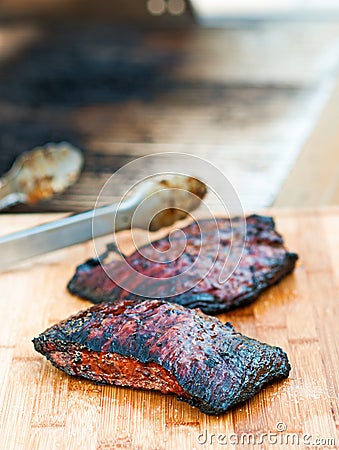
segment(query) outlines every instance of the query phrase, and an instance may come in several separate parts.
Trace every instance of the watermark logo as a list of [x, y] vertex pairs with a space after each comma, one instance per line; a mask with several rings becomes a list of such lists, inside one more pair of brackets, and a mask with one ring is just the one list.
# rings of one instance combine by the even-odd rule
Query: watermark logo
[[286, 431], [287, 427], [285, 423], [283, 422], [277, 422], [276, 427], [276, 428], [278, 432], [282, 432]]
[[310, 433], [296, 433], [288, 432], [287, 426], [284, 422], [280, 421], [276, 425], [275, 430], [265, 433], [254, 433], [250, 432], [225, 434], [221, 433], [209, 433], [206, 429], [201, 433], [197, 435], [197, 443], [201, 445], [216, 445], [233, 447], [231, 446], [266, 445], [276, 445], [283, 446], [287, 448], [292, 448], [298, 446], [305, 447], [332, 447], [336, 448], [335, 438], [331, 437], [320, 437]]
[[[224, 284], [238, 266], [244, 247], [246, 234], [246, 222], [240, 200], [233, 186], [221, 171], [208, 161], [196, 156], [180, 153], [160, 153], [139, 158], [127, 164], [112, 175], [103, 187], [98, 197], [93, 216], [93, 239], [96, 252], [108, 277], [121, 288], [135, 295], [149, 298], [170, 297], [182, 294], [193, 288], [212, 270], [219, 284]], [[101, 258], [96, 236], [100, 234], [102, 225], [100, 211], [120, 190], [124, 186], [119, 205], [112, 212], [111, 222], [112, 226], [111, 244], [120, 258], [112, 264], [105, 264], [105, 258]], [[130, 227], [132, 240], [136, 243], [141, 227], [147, 232], [147, 244], [138, 248], [137, 263], [124, 256], [113, 231]], [[179, 226], [173, 226], [167, 240], [161, 247], [152, 243], [153, 237], [151, 232], [186, 216], [189, 217], [194, 226], [194, 235]], [[219, 214], [228, 219], [230, 225], [225, 232], [219, 225], [218, 219], [210, 207], [211, 198]], [[174, 271], [163, 269], [170, 264]], [[203, 191], [207, 188], [208, 202]]]

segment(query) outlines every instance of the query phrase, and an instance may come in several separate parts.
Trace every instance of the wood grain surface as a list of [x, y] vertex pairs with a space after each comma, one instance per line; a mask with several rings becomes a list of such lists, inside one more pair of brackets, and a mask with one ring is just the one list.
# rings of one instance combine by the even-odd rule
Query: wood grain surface
[[[227, 448], [285, 448], [304, 448], [303, 435], [311, 435], [306, 443], [315, 443], [317, 439], [323, 439], [322, 444], [311, 448], [338, 448], [339, 407], [338, 403], [339, 365], [338, 345], [339, 239], [339, 208], [332, 209], [295, 211], [287, 210], [273, 211], [279, 231], [283, 232], [288, 248], [299, 253], [300, 259], [294, 274], [266, 292], [253, 305], [219, 316], [222, 321], [230, 320], [238, 330], [252, 337], [282, 347], [288, 354], [292, 367], [290, 378], [267, 387], [251, 400], [220, 416], [208, 416], [171, 396], [110, 386], [97, 386], [91, 382], [70, 377], [56, 369], [33, 349], [31, 339], [49, 326], [73, 313], [91, 306], [88, 302], [72, 297], [66, 290], [66, 284], [76, 265], [94, 254], [91, 242], [37, 258], [12, 271], [0, 274], [0, 361], [0, 448], [8, 450], [31, 449], [96, 449], [189, 450], [203, 448], [225, 448], [220, 443], [228, 442]], [[55, 215], [2, 215], [0, 219], [1, 234], [52, 219]], [[271, 432], [271, 445], [263, 434]], [[247, 446], [246, 439], [253, 439]], [[126, 237], [125, 244], [131, 245]]]

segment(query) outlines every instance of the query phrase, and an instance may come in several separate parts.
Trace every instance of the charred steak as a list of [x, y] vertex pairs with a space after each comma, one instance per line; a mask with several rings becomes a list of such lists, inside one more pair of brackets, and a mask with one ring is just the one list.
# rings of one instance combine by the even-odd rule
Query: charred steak
[[[297, 254], [286, 251], [281, 235], [276, 231], [274, 222], [271, 217], [253, 215], [246, 218], [247, 226], [246, 241], [242, 256], [238, 265], [226, 283], [218, 283], [220, 271], [228, 254], [232, 235], [230, 221], [226, 219], [217, 219], [219, 234], [215, 232], [215, 221], [204, 221], [203, 250], [207, 255], [211, 248], [215, 248], [216, 240], [220, 242], [219, 251], [213, 269], [193, 288], [182, 294], [170, 296], [162, 295], [162, 285], [159, 285], [157, 297], [192, 308], [198, 307], [207, 314], [215, 314], [248, 304], [257, 298], [262, 291], [276, 283], [293, 270], [297, 259]], [[143, 296], [139, 297], [123, 289], [113, 282], [102, 268], [98, 259], [90, 259], [78, 267], [68, 286], [69, 291], [94, 303], [107, 302], [114, 302], [123, 298], [144, 300]], [[197, 253], [196, 241], [200, 232], [198, 225], [194, 223], [183, 228], [187, 241], [185, 250], [180, 257], [170, 263], [165, 264], [147, 259], [137, 251], [125, 259], [138, 272], [146, 275], [167, 278], [184, 271], [192, 262], [192, 257]], [[120, 261], [116, 260], [107, 264], [106, 268], [112, 273], [116, 274], [115, 279], [119, 282], [129, 275], [124, 271]], [[160, 250], [166, 250], [170, 244], [168, 236], [152, 243]], [[232, 245], [242, 245], [243, 241], [236, 237], [237, 219], [232, 219], [233, 231], [234, 232]], [[152, 247], [148, 245], [146, 251], [152, 252]]]
[[290, 366], [286, 355], [280, 347], [273, 347], [237, 333], [230, 323], [222, 324], [217, 318], [208, 316], [197, 310], [188, 309], [175, 304], [160, 300], [147, 300], [140, 302], [129, 300], [124, 300], [111, 304], [101, 304], [79, 313], [53, 326], [33, 340], [35, 349], [44, 355], [58, 368], [71, 375], [80, 376], [101, 383], [132, 387], [138, 389], [149, 389], [176, 394], [179, 399], [197, 407], [202, 411], [209, 414], [219, 414], [236, 404], [252, 397], [268, 382], [289, 376]]

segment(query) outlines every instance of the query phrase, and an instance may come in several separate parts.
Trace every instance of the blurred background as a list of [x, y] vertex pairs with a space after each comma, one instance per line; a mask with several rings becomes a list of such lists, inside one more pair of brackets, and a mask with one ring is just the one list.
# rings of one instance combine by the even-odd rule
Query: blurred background
[[11, 209], [15, 212], [52, 211], [80, 211], [93, 208], [100, 189], [109, 176], [120, 167], [139, 156], [166, 151], [185, 152], [206, 158], [220, 168], [234, 185], [246, 210], [252, 211], [270, 207], [309, 207], [339, 204], [339, 2], [332, 0], [231, 1], [217, 0], [100, 0], [2, 0], [0, 10], [0, 174], [5, 173], [19, 153], [50, 141], [68, 141], [84, 150], [85, 166], [79, 181], [65, 192], [48, 201], [34, 205], [18, 205]]

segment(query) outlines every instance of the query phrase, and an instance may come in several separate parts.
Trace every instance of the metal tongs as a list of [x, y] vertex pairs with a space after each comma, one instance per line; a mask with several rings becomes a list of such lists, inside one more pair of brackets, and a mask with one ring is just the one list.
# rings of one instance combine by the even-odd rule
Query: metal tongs
[[50, 143], [40, 147], [37, 147], [30, 151], [22, 153], [15, 161], [10, 170], [0, 178], [0, 210], [20, 203], [33, 204], [42, 200], [46, 200], [57, 194], [62, 192], [76, 181], [79, 176], [84, 162], [82, 152], [77, 148], [66, 142]]
[[4, 236], [0, 238], [0, 271], [7, 270], [17, 263], [32, 257], [76, 244], [111, 233], [131, 228], [131, 226], [154, 231], [162, 227], [167, 226], [184, 217], [191, 211], [198, 207], [207, 190], [205, 184], [198, 179], [181, 175], [174, 175], [155, 181], [149, 180], [141, 182], [128, 198], [119, 203], [113, 204], [78, 214], [69, 216], [62, 219]]

